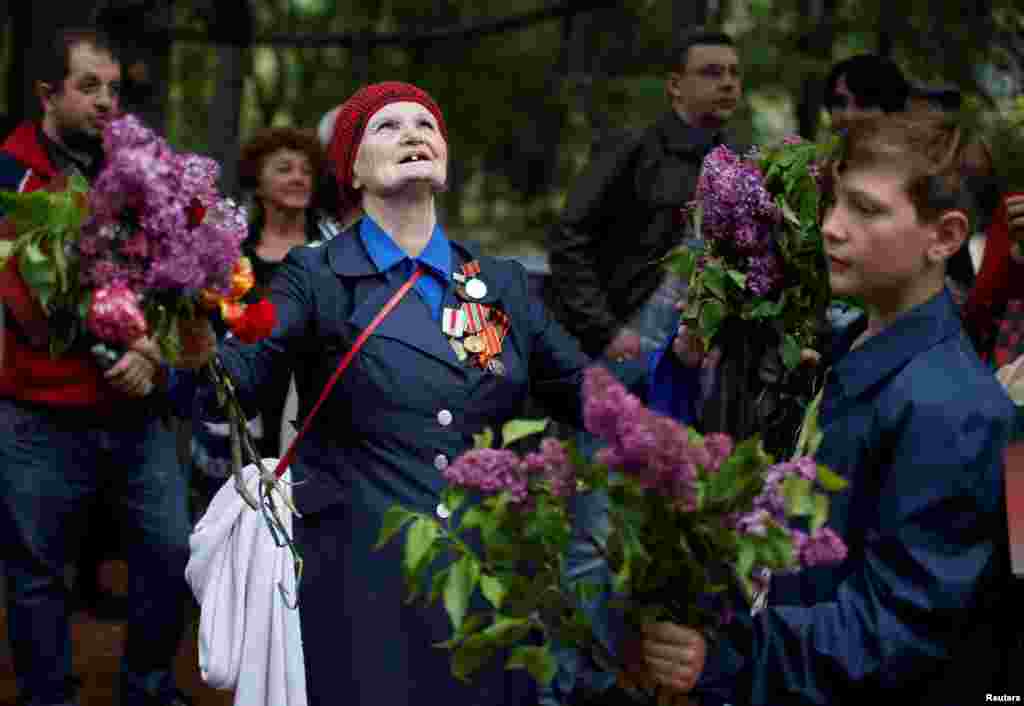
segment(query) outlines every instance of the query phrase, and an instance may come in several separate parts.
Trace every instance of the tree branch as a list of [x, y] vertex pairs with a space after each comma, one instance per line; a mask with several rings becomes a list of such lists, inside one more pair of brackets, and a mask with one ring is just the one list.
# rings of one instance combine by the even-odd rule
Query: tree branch
[[[371, 47], [390, 45], [405, 45], [457, 39], [476, 39], [490, 35], [523, 30], [540, 23], [615, 6], [614, 0], [591, 0], [587, 3], [580, 0], [564, 0], [550, 7], [495, 20], [490, 20], [469, 24], [464, 23], [438, 29], [412, 33], [407, 32], [375, 33], [369, 34], [357, 32], [339, 34], [331, 33], [275, 33], [254, 37], [251, 45], [262, 45], [304, 47], [350, 47], [364, 42]], [[217, 43], [225, 40], [211, 37], [206, 33], [189, 29], [180, 28], [171, 30], [172, 39], [176, 41], [211, 42]]]

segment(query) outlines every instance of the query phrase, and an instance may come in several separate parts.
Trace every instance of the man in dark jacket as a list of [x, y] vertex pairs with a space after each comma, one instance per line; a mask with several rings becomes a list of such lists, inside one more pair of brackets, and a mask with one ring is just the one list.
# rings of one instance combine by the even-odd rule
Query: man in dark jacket
[[[653, 302], [652, 298], [669, 300], [683, 291], [654, 295], [665, 280], [665, 270], [656, 262], [684, 239], [686, 228], [680, 209], [692, 200], [704, 156], [724, 139], [723, 128], [736, 109], [741, 97], [741, 75], [738, 55], [731, 38], [724, 34], [701, 32], [688, 36], [675, 52], [666, 85], [672, 109], [640, 135], [596, 157], [570, 193], [561, 220], [552, 231], [549, 244], [551, 270], [549, 302], [556, 315], [590, 355], [617, 359], [630, 358], [663, 344], [678, 319], [673, 301]], [[662, 314], [645, 315], [644, 308], [651, 303]]]
[[[105, 371], [85, 345], [52, 359], [47, 345], [53, 316], [44, 315], [11, 258], [0, 272], [0, 303], [4, 310], [0, 371], [0, 532], [5, 537], [0, 555], [5, 573], [8, 636], [13, 656], [20, 703], [29, 706], [66, 706], [76, 703], [65, 567], [74, 561], [83, 528], [96, 525], [98, 513], [92, 503], [106, 493], [124, 521], [131, 577], [128, 598], [128, 630], [121, 672], [121, 706], [183, 706], [189, 702], [175, 688], [170, 672], [184, 624], [187, 589], [183, 576], [188, 557], [187, 481], [176, 462], [173, 433], [158, 418], [159, 401], [154, 392], [165, 372], [155, 345], [139, 340]], [[0, 146], [0, 190], [24, 192], [48, 188], [57, 178], [76, 172], [91, 179], [102, 166], [102, 130], [117, 114], [121, 68], [107, 40], [92, 30], [63, 30], [36, 75], [44, 113], [41, 123], [25, 122]]]

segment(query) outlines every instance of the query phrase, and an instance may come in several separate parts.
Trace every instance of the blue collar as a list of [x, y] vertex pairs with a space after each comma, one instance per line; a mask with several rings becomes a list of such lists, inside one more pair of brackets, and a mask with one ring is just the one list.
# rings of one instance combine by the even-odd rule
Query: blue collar
[[435, 226], [427, 245], [417, 258], [410, 258], [385, 231], [368, 216], [364, 216], [359, 226], [359, 233], [369, 257], [380, 272], [385, 272], [406, 259], [412, 260], [431, 270], [441, 281], [446, 283], [450, 280], [452, 271], [452, 257], [450, 244], [439, 224]]
[[864, 315], [853, 321], [845, 331], [838, 333], [835, 363], [831, 369], [846, 397], [856, 397], [908, 362], [916, 356], [943, 341], [963, 333], [960, 316], [947, 288], [930, 300], [904, 313], [885, 329], [869, 339], [855, 350], [849, 350], [853, 342], [864, 329]]

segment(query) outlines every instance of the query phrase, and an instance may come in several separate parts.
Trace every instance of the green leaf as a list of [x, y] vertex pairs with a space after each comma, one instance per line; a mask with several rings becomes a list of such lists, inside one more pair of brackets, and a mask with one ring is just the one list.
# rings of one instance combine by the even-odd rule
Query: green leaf
[[393, 506], [385, 512], [378, 540], [374, 548], [375, 550], [379, 549], [388, 543], [401, 529], [405, 524], [417, 516], [417, 513], [408, 510], [400, 506]]
[[441, 533], [437, 523], [431, 518], [419, 515], [408, 530], [406, 537], [404, 567], [408, 573], [417, 572], [421, 567], [421, 563]]
[[702, 280], [704, 285], [709, 291], [720, 299], [726, 300], [726, 285], [727, 277], [725, 272], [722, 268], [714, 266], [709, 266], [704, 270]]
[[0, 191], [0, 211], [15, 224], [18, 231], [23, 233], [28, 230], [48, 227], [50, 220], [50, 207], [54, 194], [44, 191], [37, 191], [26, 193], [19, 193]]
[[663, 260], [665, 267], [670, 271], [675, 274], [685, 282], [689, 282], [696, 268], [697, 259], [697, 255], [689, 245], [684, 244], [678, 246], [671, 251]]
[[740, 272], [733, 270], [728, 270], [727, 274], [731, 281], [742, 291], [745, 287], [747, 276]]
[[505, 587], [500, 578], [489, 574], [485, 574], [480, 577], [480, 585], [481, 591], [484, 596], [495, 609], [500, 610], [507, 592]]
[[483, 526], [489, 517], [486, 511], [478, 505], [468, 509], [462, 518], [460, 525], [460, 529], [469, 529]]
[[463, 644], [453, 654], [451, 666], [453, 676], [465, 683], [469, 683], [469, 677], [493, 658], [498, 648], [489, 644], [479, 645], [471, 645]]
[[451, 567], [447, 567], [436, 572], [431, 579], [431, 587], [428, 602], [432, 604], [436, 602], [442, 595]]
[[811, 514], [810, 529], [812, 533], [823, 527], [827, 521], [829, 513], [829, 500], [826, 495], [819, 493], [814, 493], [812, 496], [813, 509]]
[[789, 476], [782, 482], [782, 489], [787, 516], [811, 516], [814, 511], [814, 504], [811, 494], [812, 481], [799, 477]]
[[461, 626], [466, 614], [471, 596], [479, 579], [480, 567], [476, 559], [469, 555], [464, 555], [450, 567], [450, 572], [447, 579], [443, 593], [445, 607], [454, 627], [457, 631]]
[[749, 318], [774, 318], [780, 315], [785, 305], [785, 293], [777, 301], [765, 300], [759, 301], [748, 314]]
[[848, 481], [824, 465], [818, 465], [817, 469], [816, 480], [819, 485], [825, 490], [829, 492], [838, 492], [844, 490], [848, 485]]
[[741, 579], [745, 577], [749, 579], [751, 573], [757, 556], [756, 548], [750, 542], [741, 540], [738, 551], [738, 556], [735, 571], [736, 575]]
[[15, 245], [14, 241], [2, 240], [0, 243], [0, 268], [4, 267], [7, 261], [13, 254]]
[[503, 449], [518, 441], [529, 436], [543, 432], [549, 423], [549, 419], [544, 418], [539, 420], [517, 419], [507, 422], [502, 429]]
[[19, 264], [19, 270], [25, 283], [34, 293], [44, 308], [47, 308], [56, 291], [57, 277], [56, 271], [52, 263], [46, 258], [35, 244], [30, 244], [22, 253]]
[[551, 683], [557, 672], [557, 664], [546, 645], [541, 647], [533, 646], [521, 646], [513, 650], [505, 665], [508, 670], [520, 668], [525, 668], [538, 683], [545, 686]]
[[787, 334], [784, 338], [782, 344], [782, 357], [784, 365], [790, 370], [794, 369], [800, 364], [801, 352], [801, 348], [798, 342], [791, 334]]
[[434, 643], [433, 647], [441, 649], [451, 649], [467, 638], [475, 633], [488, 622], [487, 614], [479, 613], [466, 616], [460, 630], [454, 631], [451, 638], [442, 642]]
[[468, 493], [462, 488], [452, 486], [448, 486], [442, 493], [442, 502], [452, 515], [464, 504]]
[[814, 456], [821, 442], [823, 435], [819, 428], [819, 422], [818, 415], [825, 388], [822, 387], [806, 408], [799, 431], [797, 443], [794, 452], [794, 456]]
[[714, 337], [725, 318], [725, 306], [721, 301], [710, 299], [704, 302], [700, 312], [699, 323], [702, 334], [709, 340]]
[[482, 645], [487, 644], [497, 647], [507, 647], [521, 641], [527, 637], [532, 629], [530, 618], [516, 618], [499, 615], [488, 628], [467, 639], [467, 645]]
[[486, 428], [482, 433], [473, 434], [474, 444], [474, 449], [491, 448], [493, 441], [493, 432], [490, 428]]

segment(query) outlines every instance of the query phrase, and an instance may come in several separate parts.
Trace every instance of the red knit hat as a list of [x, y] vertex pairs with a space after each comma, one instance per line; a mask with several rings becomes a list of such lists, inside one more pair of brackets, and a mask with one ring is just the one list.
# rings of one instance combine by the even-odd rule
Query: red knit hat
[[352, 96], [338, 109], [328, 150], [328, 157], [334, 168], [338, 182], [340, 205], [343, 214], [358, 205], [358, 194], [353, 187], [353, 165], [369, 118], [387, 104], [398, 102], [413, 102], [421, 104], [430, 111], [437, 121], [440, 132], [447, 142], [446, 127], [439, 107], [429, 94], [414, 85], [396, 81], [389, 81], [365, 86]]

